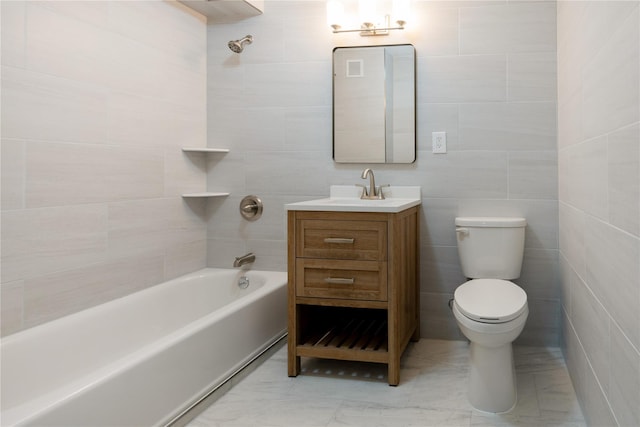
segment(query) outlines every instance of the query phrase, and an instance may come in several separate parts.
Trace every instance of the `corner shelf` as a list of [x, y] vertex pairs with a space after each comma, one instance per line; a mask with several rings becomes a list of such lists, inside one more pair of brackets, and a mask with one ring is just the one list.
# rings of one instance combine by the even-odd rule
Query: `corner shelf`
[[230, 195], [230, 193], [222, 192], [199, 192], [197, 193], [186, 193], [182, 194], [183, 199], [184, 198], [206, 198], [225, 197]]
[[220, 148], [209, 148], [187, 147], [183, 147], [182, 150], [184, 152], [206, 153], [227, 153], [231, 150], [228, 149]]
[[[183, 193], [182, 196], [184, 198], [213, 198], [226, 197], [231, 194], [227, 192], [216, 192], [204, 191], [206, 192]], [[186, 153], [196, 153], [200, 154], [217, 153], [227, 153], [231, 150], [223, 148], [215, 148], [193, 147], [183, 147], [182, 151]]]
[[208, 22], [223, 23], [228, 23], [260, 15], [264, 12], [264, 0], [218, 1], [196, 0], [177, 0], [182, 4], [200, 13], [208, 18]]

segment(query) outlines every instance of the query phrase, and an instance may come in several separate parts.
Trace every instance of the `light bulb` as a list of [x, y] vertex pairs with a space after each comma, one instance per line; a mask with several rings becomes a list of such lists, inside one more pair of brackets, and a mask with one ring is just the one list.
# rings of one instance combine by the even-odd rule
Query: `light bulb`
[[376, 0], [359, 0], [359, 11], [360, 21], [363, 23], [375, 24], [376, 22], [377, 7]]
[[402, 25], [405, 23], [410, 16], [410, 0], [393, 0], [392, 7], [392, 19]]
[[339, 28], [343, 22], [344, 16], [344, 7], [342, 3], [338, 0], [328, 0], [326, 4], [327, 24], [335, 29]]

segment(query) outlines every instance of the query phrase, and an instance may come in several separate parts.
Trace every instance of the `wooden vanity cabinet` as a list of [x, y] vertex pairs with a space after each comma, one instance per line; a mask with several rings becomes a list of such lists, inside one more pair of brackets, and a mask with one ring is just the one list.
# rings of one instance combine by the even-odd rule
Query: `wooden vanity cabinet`
[[300, 357], [309, 357], [384, 363], [388, 365], [388, 381], [390, 385], [398, 385], [400, 373], [400, 358], [409, 341], [419, 339], [419, 251], [418, 206], [397, 213], [302, 211], [289, 210], [288, 218], [288, 376], [297, 376], [300, 372]]

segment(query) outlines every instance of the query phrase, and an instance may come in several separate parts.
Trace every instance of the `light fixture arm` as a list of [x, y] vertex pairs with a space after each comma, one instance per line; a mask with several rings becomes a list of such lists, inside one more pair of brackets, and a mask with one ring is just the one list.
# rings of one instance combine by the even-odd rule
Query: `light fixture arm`
[[[342, 30], [339, 25], [332, 25], [333, 33], [359, 32], [364, 33], [374, 32], [379, 32], [383, 31], [387, 32], [391, 30], [403, 30], [405, 29], [403, 25], [400, 25], [396, 27], [385, 27], [379, 28], [374, 26], [368, 27], [363, 26], [362, 28], [358, 29], [348, 29]], [[387, 35], [385, 34], [360, 34], [363, 35]]]
[[399, 20], [395, 22], [399, 25], [393, 28], [389, 24], [390, 20], [389, 15], [385, 15], [385, 27], [377, 27], [373, 24], [368, 22], [363, 23], [359, 29], [341, 29], [341, 25], [335, 24], [331, 25], [334, 34], [335, 33], [360, 32], [360, 36], [371, 36], [388, 35], [389, 31], [394, 30], [404, 30], [405, 20]]

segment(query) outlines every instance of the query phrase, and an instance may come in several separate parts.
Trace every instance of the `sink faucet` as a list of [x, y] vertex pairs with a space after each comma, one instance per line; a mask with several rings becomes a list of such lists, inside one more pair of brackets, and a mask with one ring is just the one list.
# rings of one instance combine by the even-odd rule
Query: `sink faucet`
[[233, 264], [233, 267], [241, 267], [241, 266], [255, 262], [255, 255], [251, 252], [239, 257], [235, 257], [235, 260]]
[[363, 180], [369, 178], [369, 190], [363, 185], [358, 185], [364, 188], [360, 199], [376, 200], [380, 200], [385, 199], [382, 188], [384, 186], [376, 187], [374, 173], [372, 169], [368, 168], [363, 170], [361, 177]]

